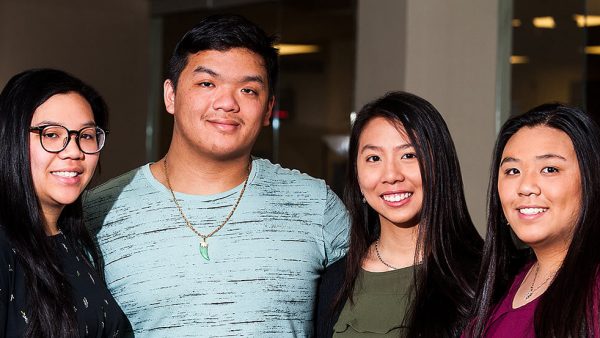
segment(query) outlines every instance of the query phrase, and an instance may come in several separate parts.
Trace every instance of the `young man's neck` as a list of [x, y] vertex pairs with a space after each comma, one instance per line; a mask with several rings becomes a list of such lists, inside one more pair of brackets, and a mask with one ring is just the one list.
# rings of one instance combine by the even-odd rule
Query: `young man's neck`
[[165, 157], [157, 162], [151, 165], [151, 170], [155, 178], [168, 188], [165, 172], [165, 161], [166, 159], [169, 182], [173, 191], [189, 194], [209, 195], [223, 192], [231, 189], [242, 183], [249, 176], [251, 158], [249, 154], [235, 158], [224, 160], [220, 160], [204, 156], [190, 156], [189, 153], [184, 155], [179, 153], [173, 149], [170, 149]]

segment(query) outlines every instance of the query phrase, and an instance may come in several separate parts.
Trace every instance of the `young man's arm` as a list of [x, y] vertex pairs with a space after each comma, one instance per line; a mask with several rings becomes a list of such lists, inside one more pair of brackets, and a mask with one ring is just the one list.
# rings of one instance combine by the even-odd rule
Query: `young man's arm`
[[348, 213], [344, 205], [337, 195], [328, 187], [327, 188], [326, 205], [324, 210], [323, 233], [326, 257], [326, 261], [325, 265], [328, 266], [335, 262], [346, 254], [349, 242], [349, 232], [350, 222]]

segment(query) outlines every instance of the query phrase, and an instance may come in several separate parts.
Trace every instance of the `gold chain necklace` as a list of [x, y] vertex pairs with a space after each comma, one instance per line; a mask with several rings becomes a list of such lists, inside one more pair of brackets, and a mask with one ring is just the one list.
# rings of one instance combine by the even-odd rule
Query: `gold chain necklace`
[[195, 229], [190, 222], [184, 213], [182, 208], [178, 202], [170, 183], [167, 166], [167, 158], [165, 155], [164, 164], [164, 171], [167, 185], [171, 193], [173, 201], [178, 209], [188, 228], [190, 228], [195, 234], [201, 238], [199, 250], [201, 255], [204, 259], [209, 260], [207, 239], [223, 228], [232, 216], [237, 208], [241, 200], [246, 188], [249, 179], [250, 171], [250, 163], [248, 166], [248, 173], [238, 197], [234, 204], [233, 208], [222, 223], [206, 235], [204, 235]]

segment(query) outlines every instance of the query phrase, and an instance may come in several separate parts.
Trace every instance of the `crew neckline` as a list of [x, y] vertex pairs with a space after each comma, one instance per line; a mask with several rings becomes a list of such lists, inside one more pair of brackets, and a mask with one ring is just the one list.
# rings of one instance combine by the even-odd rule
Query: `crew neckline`
[[[240, 184], [228, 190], [216, 194], [200, 195], [183, 193], [175, 191], [174, 193], [177, 199], [197, 201], [208, 201], [226, 197], [239, 192], [245, 183], [241, 182]], [[149, 166], [155, 162], [150, 162], [139, 168], [144, 177], [154, 189], [162, 193], [166, 193], [171, 199], [171, 191], [154, 177]], [[260, 159], [252, 157], [252, 167], [248, 178], [247, 189], [250, 187], [260, 170], [262, 164]]]

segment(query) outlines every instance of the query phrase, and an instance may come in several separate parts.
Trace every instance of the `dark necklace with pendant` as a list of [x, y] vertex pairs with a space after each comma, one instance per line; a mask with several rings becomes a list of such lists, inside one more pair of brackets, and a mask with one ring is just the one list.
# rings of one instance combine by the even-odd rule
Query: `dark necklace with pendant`
[[176, 198], [173, 190], [170, 183], [168, 173], [167, 161], [167, 157], [165, 155], [164, 164], [164, 171], [167, 185], [172, 195], [172, 199], [180, 213], [185, 222], [187, 227], [191, 229], [195, 234], [201, 238], [199, 249], [201, 255], [204, 259], [209, 260], [207, 239], [223, 228], [232, 216], [237, 208], [241, 200], [247, 186], [248, 181], [250, 172], [250, 164], [248, 167], [248, 174], [245, 180], [239, 195], [232, 209], [223, 222], [209, 233], [205, 235], [196, 230], [192, 225], [184, 213], [182, 208]]

